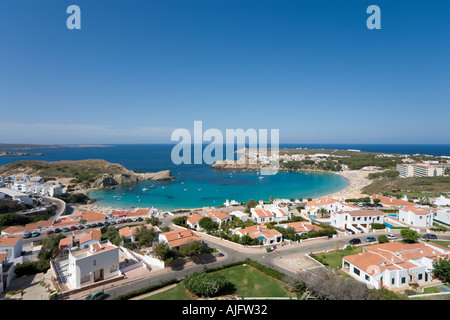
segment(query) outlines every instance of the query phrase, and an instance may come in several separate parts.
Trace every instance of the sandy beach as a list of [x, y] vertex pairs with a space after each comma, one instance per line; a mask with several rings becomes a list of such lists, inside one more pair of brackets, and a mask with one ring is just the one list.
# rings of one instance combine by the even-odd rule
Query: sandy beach
[[362, 193], [362, 189], [366, 186], [372, 182], [367, 178], [369, 174], [376, 171], [356, 170], [346, 170], [348, 171], [343, 171], [336, 173], [346, 178], [349, 182], [349, 186], [344, 189], [335, 193], [327, 195], [327, 197], [331, 197], [350, 196], [349, 198], [353, 198], [352, 195], [359, 197]]

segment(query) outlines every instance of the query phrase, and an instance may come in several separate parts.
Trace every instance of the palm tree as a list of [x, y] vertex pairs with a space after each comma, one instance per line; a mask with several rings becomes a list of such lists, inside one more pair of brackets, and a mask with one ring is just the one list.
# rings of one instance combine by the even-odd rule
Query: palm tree
[[317, 211], [321, 216], [321, 218], [329, 218], [330, 216], [328, 210], [325, 208], [321, 208]]

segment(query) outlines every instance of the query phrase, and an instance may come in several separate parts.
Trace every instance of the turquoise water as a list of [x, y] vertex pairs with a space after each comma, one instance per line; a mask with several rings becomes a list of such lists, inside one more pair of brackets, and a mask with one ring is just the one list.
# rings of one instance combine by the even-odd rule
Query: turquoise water
[[[97, 200], [98, 204], [120, 208], [139, 207], [152, 207], [169, 210], [180, 208], [196, 208], [206, 206], [218, 206], [224, 203], [226, 199], [246, 202], [250, 199], [269, 201], [271, 194], [276, 198], [300, 198], [316, 197], [339, 191], [348, 185], [348, 181], [341, 176], [331, 173], [305, 173], [283, 172], [260, 179], [256, 172], [234, 172], [212, 169], [207, 164], [193, 165], [175, 165], [171, 160], [171, 152], [174, 145], [116, 145], [106, 148], [65, 148], [28, 150], [27, 152], [42, 152], [44, 156], [10, 157], [0, 157], [0, 165], [21, 160], [43, 160], [47, 161], [93, 159], [102, 159], [114, 163], [119, 163], [131, 170], [137, 171], [152, 172], [163, 170], [170, 170], [175, 179], [168, 181], [150, 181], [138, 184], [117, 186], [115, 190], [99, 190], [88, 193], [90, 197]], [[145, 187], [150, 189], [146, 191], [141, 191]], [[294, 147], [287, 144], [285, 147]]]
[[[271, 195], [277, 198], [304, 198], [321, 196], [341, 190], [348, 185], [348, 181], [340, 175], [329, 173], [314, 173], [280, 172], [275, 175], [269, 176], [260, 179], [256, 172], [232, 172], [209, 169], [211, 175], [215, 175], [215, 182], [184, 179], [182, 174], [176, 176], [175, 180], [167, 181], [151, 181], [130, 185], [122, 185], [112, 190], [96, 190], [89, 193], [89, 197], [97, 199], [97, 204], [101, 205], [121, 208], [138, 207], [153, 207], [168, 210], [180, 208], [196, 208], [206, 206], [218, 206], [224, 203], [226, 199], [241, 202], [246, 202], [250, 199], [269, 201]], [[142, 191], [145, 186], [148, 190]]]

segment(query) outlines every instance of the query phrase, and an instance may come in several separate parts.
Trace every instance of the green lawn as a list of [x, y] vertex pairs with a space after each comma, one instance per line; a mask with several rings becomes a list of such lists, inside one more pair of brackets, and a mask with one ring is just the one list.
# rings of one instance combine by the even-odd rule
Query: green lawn
[[429, 241], [438, 245], [440, 245], [446, 248], [448, 248], [449, 244], [450, 246], [450, 241], [446, 241], [442, 240], [443, 241], [435, 240], [431, 240]]
[[143, 300], [193, 300], [185, 294], [185, 288], [183, 284], [184, 283], [178, 283], [175, 287], [167, 290], [147, 297], [142, 299]]
[[[223, 274], [235, 287], [234, 295], [246, 297], [289, 297], [289, 294], [283, 283], [272, 278], [254, 269], [247, 266], [237, 266], [215, 272]], [[143, 298], [143, 300], [191, 300], [185, 293], [185, 288], [182, 281], [177, 286], [166, 291]]]
[[359, 253], [363, 251], [363, 247], [356, 247], [355, 249], [347, 250], [342, 250], [337, 252], [321, 253], [316, 255], [316, 260], [317, 260], [323, 264], [331, 268], [338, 269], [342, 267], [342, 259], [344, 256], [351, 255]]

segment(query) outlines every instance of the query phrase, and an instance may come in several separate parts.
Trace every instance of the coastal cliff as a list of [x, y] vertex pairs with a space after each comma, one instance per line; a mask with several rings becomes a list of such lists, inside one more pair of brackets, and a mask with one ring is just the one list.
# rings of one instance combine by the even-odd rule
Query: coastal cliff
[[6, 165], [0, 166], [0, 176], [6, 177], [10, 175], [25, 174], [33, 176], [39, 176], [47, 180], [57, 180], [74, 188], [91, 189], [109, 188], [119, 184], [140, 182], [150, 180], [166, 180], [175, 178], [171, 174], [170, 170], [166, 170], [157, 172], [137, 172], [126, 169], [123, 165], [108, 162], [104, 160], [96, 159], [90, 159], [88, 160], [71, 161], [65, 160], [52, 162], [46, 161], [27, 160], [14, 162]]

